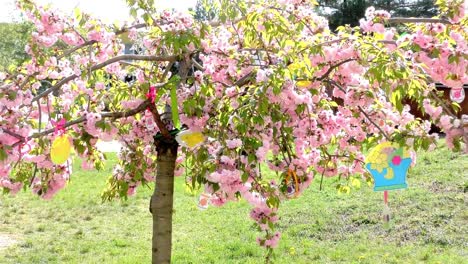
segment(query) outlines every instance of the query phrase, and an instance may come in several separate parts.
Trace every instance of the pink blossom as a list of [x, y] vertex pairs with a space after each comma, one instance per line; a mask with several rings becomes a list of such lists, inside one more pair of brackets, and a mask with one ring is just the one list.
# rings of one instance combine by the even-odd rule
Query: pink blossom
[[274, 248], [276, 248], [278, 245], [279, 240], [281, 236], [281, 234], [280, 232], [276, 232], [273, 236], [265, 241], [265, 247]]
[[226, 140], [227, 147], [231, 149], [233, 149], [241, 146], [242, 144], [242, 140], [241, 140], [237, 138], [236, 139], [228, 140]]

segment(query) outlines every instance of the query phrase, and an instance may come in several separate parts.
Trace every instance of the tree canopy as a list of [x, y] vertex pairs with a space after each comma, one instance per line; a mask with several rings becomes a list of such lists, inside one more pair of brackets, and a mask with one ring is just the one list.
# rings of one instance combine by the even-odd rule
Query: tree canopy
[[[250, 216], [263, 234], [257, 242], [269, 251], [277, 245], [280, 235], [275, 229], [278, 218], [277, 211], [282, 200], [296, 197], [306, 190], [313, 179], [336, 176], [346, 180], [338, 189], [347, 193], [351, 187], [346, 181], [352, 177], [369, 178], [364, 166], [365, 153], [380, 142], [389, 141], [410, 148], [413, 156], [415, 150], [433, 148], [438, 135], [429, 135], [430, 122], [415, 118], [404, 104], [405, 98], [411, 98], [445, 131], [447, 144], [458, 150], [463, 140], [468, 141], [467, 132], [451, 105], [442, 101], [435, 92], [433, 82], [439, 82], [455, 89], [467, 82], [467, 35], [463, 1], [440, 1], [440, 17], [432, 19], [392, 18], [389, 12], [368, 8], [359, 28], [341, 27], [336, 34], [329, 30], [327, 20], [315, 13], [316, 2], [303, 0], [219, 1], [219, 16], [215, 21], [196, 20], [189, 14], [156, 9], [152, 0], [128, 0], [130, 12], [136, 19], [133, 23], [107, 25], [76, 10], [74, 17], [67, 17], [52, 9], [45, 9], [28, 0], [19, 2], [26, 16], [35, 25], [31, 40], [26, 49], [32, 60], [0, 75], [0, 186], [4, 192], [14, 194], [22, 188], [29, 188], [42, 198], [49, 199], [66, 185], [72, 174], [70, 148], [83, 160], [82, 167], [101, 169], [105, 155], [95, 148], [98, 140], [119, 140], [123, 145], [119, 162], [110, 178], [102, 199], [127, 198], [139, 188], [157, 180], [151, 206], [154, 231], [153, 259], [156, 263], [170, 261], [170, 228], [172, 211], [173, 175], [186, 175], [188, 186], [204, 189], [212, 205], [217, 206], [243, 198], [253, 206]], [[122, 33], [141, 48], [140, 54], [123, 54]], [[392, 26], [396, 23], [411, 23], [410, 31], [400, 35]], [[265, 168], [276, 173], [276, 178], [265, 177]], [[40, 92], [43, 80], [50, 84]]]
[[197, 20], [204, 20], [209, 21], [214, 20], [219, 12], [219, 9], [216, 2], [212, 0], [198, 0], [196, 4], [194, 9], [192, 10], [194, 18]]
[[434, 0], [343, 0], [337, 1], [323, 0], [319, 0], [318, 11], [326, 17], [329, 21], [329, 25], [331, 29], [335, 29], [339, 26], [345, 25], [358, 26], [359, 24], [359, 20], [364, 16], [366, 8], [373, 6], [377, 9], [388, 10], [393, 17], [432, 17], [437, 15], [438, 11]]

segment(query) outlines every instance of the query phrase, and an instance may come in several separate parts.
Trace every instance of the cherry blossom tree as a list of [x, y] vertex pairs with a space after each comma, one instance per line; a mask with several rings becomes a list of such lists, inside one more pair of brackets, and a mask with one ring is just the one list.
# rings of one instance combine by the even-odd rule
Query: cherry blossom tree
[[[440, 18], [424, 19], [391, 18], [388, 12], [369, 8], [360, 23], [360, 28], [340, 27], [335, 35], [329, 30], [326, 20], [314, 13], [315, 1], [296, 0], [216, 1], [220, 12], [216, 21], [195, 21], [189, 14], [158, 10], [153, 0], [127, 0], [134, 22], [108, 25], [77, 10], [72, 18], [51, 9], [42, 7], [29, 0], [22, 0], [17, 3], [35, 28], [26, 50], [32, 59], [13, 71], [0, 73], [0, 186], [5, 193], [16, 194], [21, 188], [30, 189], [41, 198], [50, 199], [67, 184], [71, 174], [70, 146], [81, 160], [83, 169], [101, 169], [105, 156], [95, 147], [98, 140], [119, 140], [123, 145], [118, 162], [103, 194], [103, 200], [131, 197], [139, 186], [156, 182], [149, 209], [153, 216], [153, 263], [170, 263], [174, 176], [185, 175], [189, 186], [202, 189], [212, 205], [221, 206], [227, 202], [245, 199], [252, 205], [250, 216], [259, 228], [258, 244], [267, 249], [267, 258], [278, 243], [281, 234], [275, 230], [281, 201], [298, 196], [305, 191], [314, 178], [339, 176], [345, 179], [354, 176], [369, 178], [363, 164], [365, 151], [383, 141], [391, 141], [415, 150], [433, 148], [438, 135], [429, 135], [430, 122], [415, 118], [403, 102], [407, 98], [414, 100], [446, 134], [447, 145], [456, 150], [468, 142], [466, 125], [455, 115], [456, 105], [441, 101], [432, 84], [438, 82], [458, 90], [467, 80], [467, 36], [463, 0], [439, 0]], [[128, 36], [139, 54], [124, 54], [123, 35]], [[392, 26], [396, 23], [407, 25], [407, 32], [401, 35]], [[350, 188], [344, 183], [339, 190], [347, 192]], [[262, 164], [272, 172], [267, 174]]]

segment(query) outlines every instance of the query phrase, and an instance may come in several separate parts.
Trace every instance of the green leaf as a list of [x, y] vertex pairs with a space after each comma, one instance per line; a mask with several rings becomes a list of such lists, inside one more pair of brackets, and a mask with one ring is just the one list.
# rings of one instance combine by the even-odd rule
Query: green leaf
[[0, 161], [2, 161], [6, 160], [8, 156], [4, 148], [0, 148]]
[[75, 17], [77, 21], [80, 21], [82, 18], [82, 13], [81, 11], [77, 6], [74, 10]]
[[171, 104], [172, 116], [174, 127], [180, 129], [180, 124], [178, 108], [177, 95], [176, 86], [173, 86], [171, 89]]
[[130, 7], [130, 11], [129, 11], [131, 16], [135, 18], [137, 17], [137, 9], [132, 7], [131, 9]]

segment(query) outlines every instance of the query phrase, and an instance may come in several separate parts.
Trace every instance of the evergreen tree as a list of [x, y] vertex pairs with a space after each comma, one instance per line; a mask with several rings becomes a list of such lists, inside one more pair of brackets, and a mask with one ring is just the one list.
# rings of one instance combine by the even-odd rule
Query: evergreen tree
[[190, 10], [194, 13], [194, 18], [200, 21], [209, 21], [215, 19], [218, 13], [219, 13], [219, 9], [216, 4], [215, 1], [211, 0], [198, 0], [195, 9]]
[[434, 4], [434, 1], [430, 0], [337, 0], [339, 1], [331, 0], [319, 0], [318, 12], [327, 17], [329, 21], [329, 25], [332, 30], [336, 29], [338, 26], [348, 24], [352, 26], [356, 26], [359, 25], [359, 19], [363, 17], [367, 7], [373, 6], [377, 9], [383, 9], [389, 11], [393, 16], [404, 17], [431, 17], [437, 15], [437, 9]]

